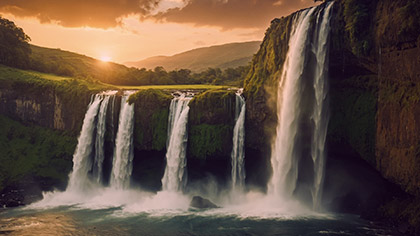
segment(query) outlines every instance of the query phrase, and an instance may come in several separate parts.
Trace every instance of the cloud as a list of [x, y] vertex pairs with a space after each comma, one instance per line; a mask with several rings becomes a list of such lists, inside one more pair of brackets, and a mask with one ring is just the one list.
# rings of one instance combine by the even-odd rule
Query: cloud
[[98, 28], [111, 28], [121, 24], [120, 19], [125, 16], [133, 14], [146, 15], [157, 6], [160, 0], [0, 0], [0, 12], [13, 14], [18, 17], [35, 17], [39, 19], [41, 23], [48, 23], [55, 22], [66, 27], [73, 27], [88, 26]]
[[166, 11], [154, 15], [153, 18], [162, 22], [187, 23], [197, 26], [213, 26], [220, 27], [225, 30], [236, 28], [258, 28], [267, 27], [270, 21], [274, 18], [287, 15], [299, 9], [308, 7], [314, 5], [313, 0], [184, 0], [188, 3], [182, 8], [173, 8]]
[[267, 27], [270, 21], [274, 18], [283, 16], [299, 9], [313, 5], [313, 0], [0, 0], [0, 12], [12, 14], [17, 17], [35, 17], [39, 19], [41, 23], [49, 23], [54, 22], [66, 27], [73, 27], [88, 26], [96, 28], [110, 28], [122, 25], [122, 19], [127, 16], [132, 15], [137, 15], [140, 21], [148, 19], [163, 23], [168, 22], [174, 23], [189, 24], [196, 26], [215, 26], [227, 30], [237, 28], [256, 28], [261, 29]]

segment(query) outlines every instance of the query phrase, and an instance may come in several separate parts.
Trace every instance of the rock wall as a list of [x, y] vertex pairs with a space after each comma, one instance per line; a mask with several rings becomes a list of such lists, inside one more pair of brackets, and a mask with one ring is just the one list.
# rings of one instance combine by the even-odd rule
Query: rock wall
[[223, 90], [209, 90], [195, 96], [189, 103], [190, 109], [189, 113], [188, 128], [187, 162], [188, 174], [188, 186], [191, 189], [200, 189], [205, 182], [216, 181], [218, 187], [226, 186], [230, 183], [232, 139], [234, 125], [235, 103], [235, 91]]
[[[336, 0], [331, 21], [330, 68], [330, 86], [331, 116], [327, 139], [328, 154], [324, 203], [337, 210], [354, 209], [357, 213], [361, 210], [360, 206], [368, 206], [376, 196], [383, 196], [379, 202], [384, 202], [397, 190], [380, 176], [375, 174], [375, 169], [389, 181], [396, 184], [407, 192], [418, 195], [420, 187], [419, 108], [419, 67], [419, 30], [418, 15], [420, 11], [418, 1], [406, 0], [392, 1]], [[247, 116], [246, 123], [247, 129], [246, 152], [247, 166], [251, 159], [258, 160], [262, 169], [270, 170], [270, 165], [265, 158], [269, 157], [270, 148], [269, 144], [275, 132], [276, 89], [287, 49], [292, 15], [272, 21], [258, 52], [254, 57], [250, 72], [245, 80], [244, 93], [247, 99]], [[348, 170], [349, 165], [352, 169], [363, 170], [356, 174]], [[346, 205], [349, 199], [356, 199], [352, 206]], [[347, 180], [337, 182], [337, 178]], [[376, 203], [373, 208], [378, 207]]]
[[[342, 89], [353, 92], [342, 99], [347, 107], [353, 107], [345, 112], [345, 120], [351, 120], [346, 124], [342, 123], [342, 127], [351, 127], [351, 131], [344, 135], [349, 144], [356, 150], [359, 155], [377, 169], [385, 178], [398, 185], [407, 192], [418, 196], [420, 192], [420, 148], [419, 144], [420, 136], [420, 105], [419, 101], [420, 87], [420, 24], [417, 19], [420, 9], [419, 1], [403, 0], [393, 1], [389, 0], [379, 1], [343, 0], [337, 2], [335, 8], [336, 14], [333, 20], [332, 65], [332, 92]], [[363, 17], [354, 17], [362, 12], [367, 14]]]
[[[230, 156], [232, 145], [232, 135], [234, 123], [235, 91], [222, 90], [210, 90], [208, 91], [198, 91], [196, 96], [189, 103], [190, 108], [188, 126], [187, 162], [188, 174], [188, 186], [195, 189], [210, 179], [218, 182], [220, 186], [227, 185], [230, 174]], [[171, 91], [153, 90], [141, 90], [130, 97], [129, 102], [135, 104], [135, 121], [134, 136], [135, 154], [133, 162], [133, 180], [142, 188], [153, 191], [159, 191], [161, 187], [161, 179], [164, 173], [167, 136], [167, 131], [169, 108], [172, 98]]]
[[66, 93], [56, 89], [54, 86], [43, 87], [26, 89], [25, 87], [19, 87], [15, 86], [11, 88], [7, 86], [0, 86], [0, 114], [2, 114], [24, 123], [38, 125], [43, 127], [62, 131], [66, 131], [75, 136], [77, 135], [80, 130], [89, 99], [92, 92], [88, 91], [81, 91], [81, 94]]

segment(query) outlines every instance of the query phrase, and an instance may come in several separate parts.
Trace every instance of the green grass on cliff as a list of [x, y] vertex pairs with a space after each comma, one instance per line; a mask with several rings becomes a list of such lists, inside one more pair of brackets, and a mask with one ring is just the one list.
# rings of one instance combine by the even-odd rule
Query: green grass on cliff
[[99, 83], [95, 83], [85, 80], [68, 77], [60, 76], [33, 71], [24, 70], [8, 67], [0, 64], [0, 86], [3, 87], [12, 86], [16, 83], [26, 83], [36, 87], [42, 87], [50, 85], [55, 86], [59, 88], [68, 88], [72, 86], [75, 87], [82, 87], [89, 90], [99, 91], [100, 90], [105, 90], [115, 88], [110, 85]]
[[68, 136], [58, 132], [52, 131], [48, 129], [36, 126], [26, 126], [18, 122], [4, 116], [0, 115], [0, 148], [1, 152], [0, 159], [0, 191], [9, 184], [16, 183], [27, 177], [34, 178], [42, 178], [57, 183], [62, 183], [66, 181], [68, 174], [72, 167], [72, 156], [77, 142], [76, 138]]
[[195, 90], [204, 90], [223, 89], [227, 89], [228, 87], [229, 86], [217, 85], [196, 84], [192, 84], [190, 85], [155, 85], [135, 86], [118, 86], [112, 85], [115, 87], [119, 89], [130, 90], [143, 90], [148, 89], [167, 90], [190, 90], [188, 89]]

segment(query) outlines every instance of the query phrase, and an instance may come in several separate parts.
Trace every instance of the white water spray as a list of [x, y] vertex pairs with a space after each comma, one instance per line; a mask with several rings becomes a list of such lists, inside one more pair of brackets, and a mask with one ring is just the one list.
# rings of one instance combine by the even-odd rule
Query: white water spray
[[128, 98], [133, 92], [131, 91], [125, 91], [121, 101], [121, 107], [119, 119], [119, 124], [117, 133], [116, 138], [112, 170], [110, 184], [111, 182], [111, 187], [118, 189], [127, 189], [130, 184], [130, 180], [132, 169], [132, 163], [134, 155], [133, 150], [133, 140], [134, 118], [134, 105], [127, 102]]
[[244, 153], [245, 128], [245, 121], [245, 113], [246, 107], [245, 100], [242, 96], [242, 90], [240, 90], [236, 93], [235, 110], [235, 124], [233, 132], [233, 145], [231, 155], [231, 163], [232, 167], [231, 174], [232, 187], [232, 191], [237, 192], [241, 192], [244, 190], [245, 182]]
[[100, 105], [103, 98], [101, 95], [98, 94], [93, 96], [86, 112], [78, 142], [75, 152], [73, 156], [73, 170], [70, 174], [69, 182], [67, 190], [72, 191], [83, 191], [83, 189], [88, 183], [88, 173], [90, 170], [92, 165], [92, 161], [90, 157], [92, 153], [93, 141], [93, 135], [96, 125], [96, 121]]
[[182, 191], [186, 183], [186, 149], [188, 137], [187, 131], [187, 127], [189, 108], [188, 103], [193, 98], [187, 97], [184, 93], [179, 96], [174, 98], [171, 102], [168, 123], [168, 137], [166, 159], [166, 166], [164, 175], [162, 179], [162, 187], [163, 191], [174, 191], [172, 192]]
[[[296, 144], [301, 120], [303, 115], [302, 96], [309, 96], [308, 94], [304, 94], [302, 89], [305, 78], [313, 80], [314, 100], [315, 100], [310, 117], [313, 129], [304, 131], [312, 133], [311, 154], [314, 168], [313, 185], [311, 191], [314, 208], [318, 207], [324, 170], [324, 151], [326, 131], [328, 123], [328, 117], [326, 112], [327, 76], [327, 65], [328, 61], [327, 52], [327, 46], [329, 34], [329, 21], [331, 10], [333, 3], [329, 3], [325, 6], [304, 10], [296, 14], [294, 19], [289, 42], [289, 48], [284, 65], [278, 88], [278, 123], [276, 131], [276, 138], [272, 148], [272, 153], [271, 162], [273, 169], [273, 174], [269, 186], [269, 194], [276, 196], [283, 199], [290, 199], [294, 193], [298, 183], [299, 158]], [[311, 53], [316, 55], [315, 65], [307, 65]], [[310, 79], [305, 74], [315, 66], [315, 72]]]
[[105, 158], [104, 149], [104, 140], [106, 129], [106, 123], [107, 113], [109, 101], [115, 97], [117, 91], [111, 91], [102, 93], [104, 97], [101, 103], [99, 110], [96, 128], [95, 151], [95, 156], [94, 161], [93, 172], [95, 179], [97, 183], [102, 183], [103, 166], [103, 162]]

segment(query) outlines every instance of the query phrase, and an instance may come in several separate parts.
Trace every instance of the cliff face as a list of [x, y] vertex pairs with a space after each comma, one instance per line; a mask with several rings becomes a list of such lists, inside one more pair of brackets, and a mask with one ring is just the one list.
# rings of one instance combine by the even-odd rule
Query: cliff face
[[267, 183], [271, 175], [270, 152], [271, 142], [274, 136], [277, 122], [276, 110], [277, 88], [278, 81], [288, 48], [288, 44], [293, 15], [279, 19], [276, 19], [271, 22], [271, 26], [267, 29], [264, 39], [257, 54], [254, 56], [250, 70], [244, 82], [244, 95], [246, 99], [246, 113], [245, 128], [246, 132], [245, 145], [245, 162], [247, 174], [246, 182], [251, 187], [265, 191]]
[[189, 187], [195, 189], [200, 188], [203, 184], [194, 184], [198, 181], [204, 181], [213, 180], [217, 181], [219, 187], [226, 186], [230, 182], [232, 138], [234, 124], [235, 104], [235, 92], [223, 90], [210, 90], [195, 96], [189, 103], [190, 109], [189, 113], [188, 130], [187, 161]]
[[[232, 135], [234, 123], [234, 119], [235, 95], [234, 91], [220, 90], [201, 92], [194, 97], [189, 104], [190, 108], [188, 125], [187, 162], [189, 187], [195, 188], [195, 182], [212, 178], [222, 186], [227, 183], [230, 175], [230, 155], [232, 147]], [[165, 160], [169, 109], [172, 98], [173, 98], [169, 91], [153, 90], [141, 90], [130, 97], [129, 102], [134, 103], [135, 111], [134, 145], [135, 155], [133, 161], [133, 180], [143, 188], [153, 191], [157, 191], [161, 189], [161, 180], [163, 176], [165, 167]]]
[[12, 118], [23, 122], [41, 126], [47, 128], [68, 132], [73, 135], [77, 135], [80, 129], [84, 116], [85, 111], [90, 98], [90, 91], [80, 91], [80, 94], [65, 93], [51, 86], [41, 87], [30, 87], [35, 85], [21, 83], [17, 83], [12, 86], [0, 86], [0, 113], [8, 116]]
[[18, 79], [0, 82], [0, 117], [1, 121], [0, 142], [0, 163], [0, 191], [2, 195], [0, 205], [13, 206], [29, 203], [41, 197], [41, 191], [52, 190], [52, 187], [64, 188], [66, 184], [68, 175], [72, 167], [72, 156], [77, 143], [77, 139], [89, 99], [90, 92], [84, 87], [79, 87], [77, 83], [72, 85], [77, 92], [73, 94], [67, 85], [53, 82], [40, 83], [36, 80], [23, 81]]
[[[419, 175], [420, 165], [419, 127], [420, 57], [420, 26], [417, 19], [420, 6], [418, 1], [403, 0], [397, 1], [375, 1], [347, 0], [337, 2], [332, 28], [333, 35], [331, 59], [334, 63], [331, 64], [331, 92], [340, 91], [342, 95], [349, 91], [354, 91], [343, 99], [343, 104], [336, 103], [337, 109], [346, 110], [342, 113], [344, 120], [334, 128], [347, 126], [351, 129], [342, 136], [357, 152], [364, 159], [377, 169], [384, 177], [400, 186], [406, 191], [415, 195], [419, 195], [420, 183]], [[331, 119], [334, 124], [340, 118], [336, 112]], [[355, 15], [365, 15], [360, 18]], [[333, 104], [338, 101], [333, 98]], [[331, 95], [339, 100], [338, 96]], [[356, 14], [361, 12], [366, 14]]]
[[[327, 138], [328, 157], [325, 183], [324, 202], [334, 209], [357, 209], [360, 204], [369, 205], [370, 199], [383, 199], [392, 187], [375, 174], [374, 167], [386, 179], [397, 184], [406, 191], [418, 195], [420, 187], [419, 175], [420, 171], [419, 124], [419, 63], [420, 29], [418, 21], [419, 5], [418, 1], [404, 0], [396, 1], [336, 0], [334, 6], [331, 20], [330, 51], [330, 90], [329, 94], [331, 115]], [[254, 57], [250, 73], [245, 81], [245, 95], [247, 99], [247, 138], [246, 142], [247, 152], [246, 158], [255, 155], [262, 159], [270, 150], [269, 144], [275, 132], [276, 89], [287, 50], [292, 16], [273, 20], [259, 51]], [[347, 172], [349, 167], [360, 170], [358, 175]], [[347, 180], [337, 184], [336, 178]], [[361, 159], [365, 160], [369, 165], [364, 164]]]
[[419, 1], [379, 1], [377, 7], [377, 13], [375, 19], [378, 25], [376, 30], [375, 43], [379, 49], [377, 55], [379, 91], [378, 100], [376, 139], [376, 168], [387, 178], [401, 186], [410, 193], [420, 196], [420, 24], [418, 20], [420, 5]]

